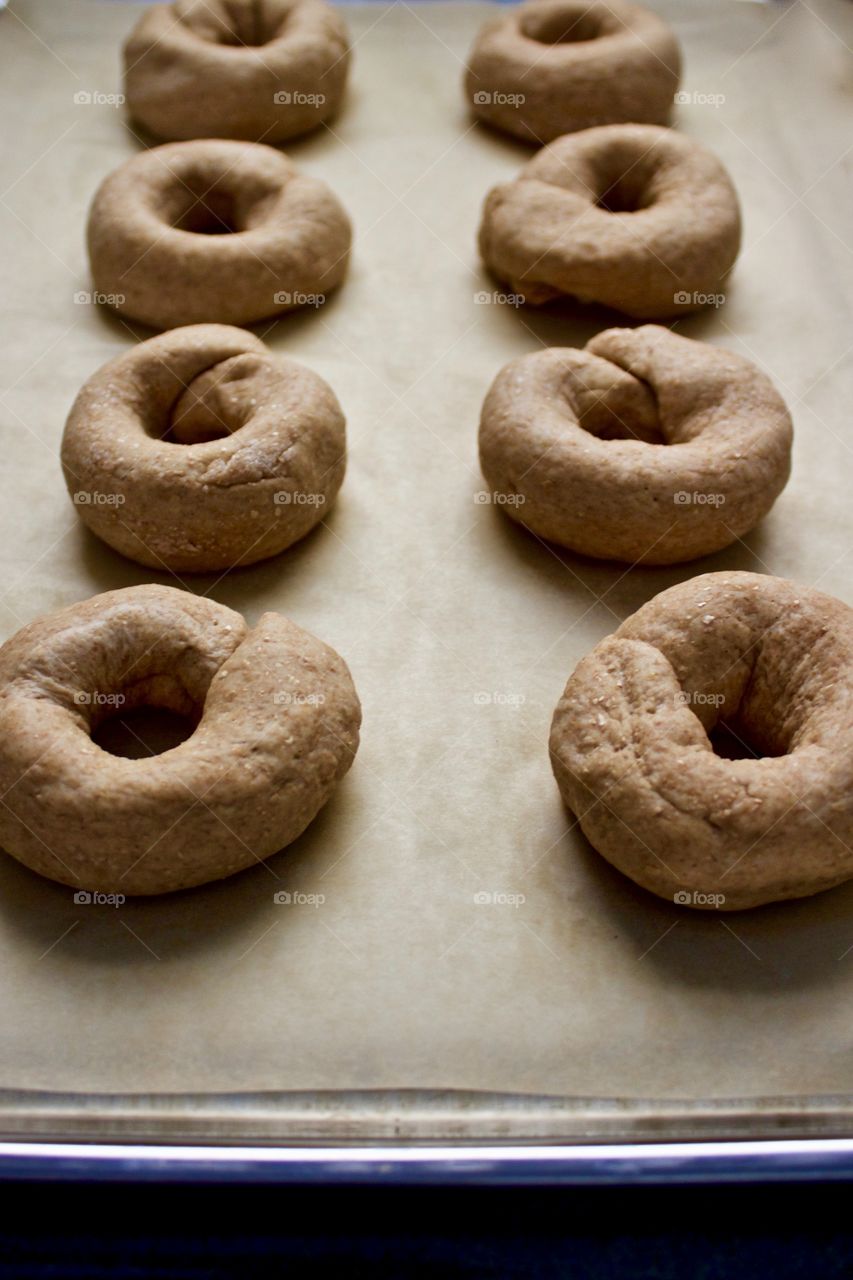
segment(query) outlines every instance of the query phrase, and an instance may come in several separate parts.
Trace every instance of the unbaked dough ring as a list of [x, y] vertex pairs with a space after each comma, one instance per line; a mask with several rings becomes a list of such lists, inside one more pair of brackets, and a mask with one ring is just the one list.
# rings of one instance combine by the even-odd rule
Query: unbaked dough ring
[[559, 138], [534, 156], [514, 180], [495, 187], [485, 201], [479, 240], [481, 255], [493, 274], [534, 305], [564, 295], [605, 305], [640, 319], [660, 319], [724, 302], [721, 290], [741, 246], [738, 198], [728, 173], [713, 154], [688, 137], [657, 125], [605, 125]]
[[319, 305], [346, 275], [351, 238], [350, 222], [343, 208], [326, 183], [297, 171], [291, 160], [273, 148], [244, 142], [206, 139], [162, 145], [134, 156], [108, 176], [96, 192], [88, 218], [88, 248], [95, 290], [124, 315], [159, 329], [204, 322], [246, 324], [304, 305]]
[[670, 28], [653, 12], [624, 0], [535, 0], [485, 24], [477, 37], [470, 55], [465, 81], [466, 95], [474, 114], [496, 128], [540, 145], [563, 134], [600, 125], [626, 122], [667, 124], [680, 78], [681, 59], [678, 43]]
[[131, 116], [161, 139], [228, 138], [275, 143], [311, 131], [337, 113], [344, 93], [350, 57], [347, 28], [341, 16], [322, 0], [179, 0], [172, 4], [155, 4], [142, 15], [124, 47], [125, 92]]
[[[29, 868], [76, 889], [128, 895], [160, 894], [223, 878], [263, 860], [298, 837], [326, 802], [352, 762], [358, 743], [360, 705], [347, 668], [336, 652], [279, 614], [266, 613], [251, 631], [240, 615], [213, 601], [167, 587], [145, 585], [105, 593], [27, 625], [0, 649], [0, 845]], [[91, 741], [92, 730], [117, 707], [123, 712], [145, 705], [201, 717], [191, 736], [171, 750], [143, 759], [112, 756]]]
[[481, 467], [499, 508], [541, 537], [592, 557], [648, 564], [678, 563], [718, 551], [746, 533], [765, 516], [788, 480], [793, 426], [785, 403], [762, 372], [745, 358], [651, 324], [634, 329], [612, 329], [596, 335], [584, 349], [547, 349], [514, 359], [499, 372], [483, 403], [479, 436]]
[[[555, 711], [550, 738], [551, 761], [562, 796], [597, 851], [638, 884], [671, 901], [696, 908], [736, 910], [819, 892], [853, 878], [853, 609], [835, 598], [779, 578], [740, 572], [700, 575], [663, 592], [640, 609], [578, 664]], [[724, 759], [716, 754], [707, 735], [722, 721], [761, 754], [760, 758]]]
[[327, 515], [343, 480], [346, 454], [344, 417], [334, 393], [322, 378], [295, 361], [271, 355], [261, 340], [244, 330], [216, 325], [181, 327], [141, 343], [110, 361], [87, 381], [75, 400], [66, 425], [61, 453], [66, 483], [79, 513], [89, 528], [117, 551], [147, 566], [179, 572], [218, 570], [249, 564], [279, 553], [302, 537]]

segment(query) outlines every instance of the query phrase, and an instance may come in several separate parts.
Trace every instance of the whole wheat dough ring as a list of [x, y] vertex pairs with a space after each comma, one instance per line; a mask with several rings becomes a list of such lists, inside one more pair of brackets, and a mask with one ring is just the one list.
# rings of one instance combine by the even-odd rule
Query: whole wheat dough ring
[[159, 329], [204, 322], [250, 323], [299, 306], [319, 304], [346, 274], [351, 237], [350, 219], [324, 182], [298, 172], [290, 160], [274, 148], [243, 142], [206, 139], [162, 145], [136, 155], [107, 177], [96, 192], [89, 215], [88, 244], [94, 288], [123, 314]]
[[[78, 889], [127, 895], [164, 893], [219, 879], [263, 860], [298, 837], [326, 802], [352, 762], [358, 743], [360, 705], [346, 665], [336, 652], [279, 614], [266, 613], [251, 631], [241, 615], [213, 601], [170, 588], [146, 585], [108, 592], [27, 625], [0, 649], [0, 845], [30, 869]], [[140, 706], [162, 707], [199, 720], [192, 734], [175, 748], [141, 760], [113, 756], [92, 741], [92, 732], [117, 706], [124, 713]]]
[[515, 359], [501, 370], [483, 402], [479, 436], [481, 466], [496, 506], [541, 537], [592, 557], [650, 564], [676, 563], [716, 552], [746, 533], [769, 511], [789, 476], [792, 426], [786, 405], [765, 375], [746, 359], [651, 324], [634, 329], [611, 329], [597, 335], [582, 349], [547, 349]]
[[720, 290], [737, 256], [740, 243], [740, 214], [735, 188], [719, 160], [697, 142], [673, 131], [652, 125], [608, 125], [559, 138], [534, 156], [514, 180], [495, 187], [485, 201], [479, 239], [481, 255], [489, 269], [529, 303], [540, 304], [561, 295], [606, 305], [640, 319], [659, 319], [724, 301]]
[[[553, 719], [549, 750], [560, 791], [592, 844], [611, 863], [642, 886], [671, 901], [699, 908], [736, 910], [819, 892], [853, 877], [853, 609], [833, 597], [776, 577], [739, 572], [705, 574], [666, 590], [646, 604], [582, 660], [568, 682]], [[760, 758], [726, 759], [716, 754], [708, 735], [720, 722], [729, 726]]]
[[343, 480], [346, 459], [345, 421], [334, 393], [321, 377], [295, 361], [271, 355], [261, 340], [243, 330], [217, 325], [182, 327], [145, 341], [108, 362], [82, 387], [67, 419], [61, 453], [66, 483], [78, 511], [89, 528], [113, 548], [147, 566], [181, 572], [225, 569], [273, 556], [301, 538], [327, 515]]
[[534, 0], [484, 25], [470, 53], [465, 81], [466, 95], [475, 115], [499, 129], [541, 145], [561, 135], [595, 126], [625, 122], [667, 124], [679, 82], [681, 61], [678, 43], [672, 31], [657, 15], [626, 0]]
[[312, 130], [337, 113], [345, 90], [349, 61], [349, 43], [346, 25], [337, 12], [321, 0], [179, 0], [175, 3], [153, 5], [141, 17], [124, 46], [125, 92], [131, 116], [162, 139], [229, 138], [275, 143]]

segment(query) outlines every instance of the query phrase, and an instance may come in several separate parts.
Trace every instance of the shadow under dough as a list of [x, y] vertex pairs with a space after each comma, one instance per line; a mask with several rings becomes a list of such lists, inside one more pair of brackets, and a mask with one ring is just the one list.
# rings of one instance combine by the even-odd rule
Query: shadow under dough
[[249, 565], [203, 573], [149, 568], [112, 549], [79, 521], [76, 535], [78, 542], [77, 555], [93, 583], [92, 594], [148, 583], [183, 589], [200, 596], [207, 596], [244, 614], [260, 599], [286, 581], [288, 588], [297, 592], [302, 581], [309, 581], [312, 571], [308, 559], [317, 553], [319, 539], [330, 536], [330, 527], [335, 520], [339, 497], [324, 519], [295, 544], [276, 555]]
[[282, 891], [299, 892], [321, 888], [325, 867], [324, 852], [329, 849], [351, 796], [347, 778], [343, 780], [326, 806], [296, 841], [254, 866], [210, 884], [163, 895], [130, 898], [120, 905], [74, 902], [75, 889], [36, 874], [0, 849], [0, 929], [20, 937], [26, 954], [47, 962], [54, 950], [63, 967], [83, 966], [103, 969], [173, 960], [210, 953], [219, 960], [229, 943], [240, 947], [255, 927], [260, 935], [268, 926], [297, 919], [275, 905], [274, 894]]
[[486, 507], [483, 518], [490, 522], [498, 553], [513, 556], [552, 590], [578, 596], [578, 603], [588, 608], [592, 597], [602, 599], [614, 617], [612, 626], [602, 633], [602, 638], [653, 597], [670, 587], [701, 574], [725, 571], [767, 572], [763, 553], [768, 536], [760, 526], [722, 551], [700, 559], [669, 566], [631, 566], [620, 562], [599, 560], [583, 556], [542, 539], [506, 516], [498, 508]]
[[[582, 879], [588, 904], [634, 952], [638, 963], [649, 964], [660, 970], [671, 984], [710, 990], [769, 993], [849, 983], [842, 957], [853, 945], [853, 882], [807, 897], [735, 912], [694, 910], [670, 903], [635, 884], [596, 851], [576, 825], [564, 837], [560, 847], [566, 872]], [[575, 817], [566, 809], [567, 822]]]

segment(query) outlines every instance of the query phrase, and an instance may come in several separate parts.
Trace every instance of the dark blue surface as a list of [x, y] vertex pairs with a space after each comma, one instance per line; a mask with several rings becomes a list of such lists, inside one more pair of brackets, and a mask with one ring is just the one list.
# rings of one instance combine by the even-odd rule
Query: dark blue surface
[[217, 1280], [298, 1275], [323, 1265], [333, 1276], [358, 1277], [535, 1277], [577, 1280], [627, 1276], [660, 1280], [758, 1280], [762, 1277], [826, 1280], [853, 1276], [853, 1248], [850, 1233], [852, 1187], [803, 1185], [693, 1188], [526, 1189], [190, 1187], [58, 1185], [28, 1183], [3, 1185], [0, 1277], [142, 1277]]

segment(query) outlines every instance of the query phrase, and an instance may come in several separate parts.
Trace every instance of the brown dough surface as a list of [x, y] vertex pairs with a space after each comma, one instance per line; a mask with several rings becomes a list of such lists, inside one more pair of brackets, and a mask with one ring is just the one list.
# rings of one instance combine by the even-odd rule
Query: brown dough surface
[[719, 303], [720, 293], [740, 247], [740, 213], [734, 185], [720, 161], [697, 142], [671, 130], [651, 125], [608, 125], [561, 137], [534, 156], [515, 179], [493, 188], [485, 201], [479, 237], [481, 255], [492, 273], [533, 305], [564, 295], [605, 305], [640, 319], [661, 319]]
[[271, 147], [244, 142], [207, 139], [166, 144], [137, 154], [109, 175], [97, 190], [89, 214], [87, 237], [93, 284], [121, 313], [158, 329], [205, 322], [247, 324], [325, 298], [346, 276], [352, 229], [342, 205], [324, 182], [299, 172], [288, 157]]
[[653, 12], [625, 0], [532, 0], [484, 24], [470, 53], [465, 79], [466, 98], [476, 116], [491, 125], [539, 146], [567, 133], [600, 125], [629, 122], [667, 124], [679, 84], [681, 60], [678, 42], [669, 27]]
[[277, 143], [312, 130], [337, 113], [344, 93], [350, 58], [347, 28], [339, 13], [321, 0], [179, 0], [172, 4], [153, 4], [139, 19], [124, 47], [125, 92], [131, 117], [161, 139], [226, 138]]
[[113, 548], [147, 566], [179, 572], [228, 569], [272, 556], [296, 542], [328, 514], [342, 482], [346, 463], [345, 419], [333, 391], [323, 379], [296, 361], [272, 355], [260, 340], [244, 330], [218, 325], [198, 325], [173, 330], [142, 343], [110, 361], [86, 382], [71, 409], [62, 442], [62, 461], [67, 487], [85, 524]]
[[[630, 878], [663, 898], [696, 908], [736, 910], [819, 892], [853, 877], [853, 609], [835, 598], [779, 578], [743, 572], [702, 574], [659, 594], [628, 619], [578, 664], [554, 713], [550, 741], [551, 760], [560, 791], [594, 848]], [[721, 721], [760, 754], [760, 758], [725, 759], [715, 753], [708, 735]]]
[[634, 329], [610, 329], [595, 336], [584, 349], [547, 349], [514, 359], [499, 372], [483, 404], [479, 436], [481, 467], [501, 510], [539, 536], [586, 555], [634, 563], [667, 564], [694, 559], [728, 546], [765, 516], [786, 483], [790, 469], [792, 424], [786, 405], [767, 377], [754, 364], [728, 351], [677, 335], [659, 326], [647, 325]]
[[[266, 613], [252, 630], [239, 614], [213, 601], [167, 587], [146, 585], [105, 593], [27, 625], [0, 648], [0, 845], [29, 868], [76, 889], [133, 895], [159, 894], [223, 878], [265, 859], [301, 835], [352, 763], [358, 744], [360, 705], [346, 665], [336, 652], [279, 614]], [[147, 759], [127, 759], [109, 754], [91, 740], [92, 731], [114, 708], [117, 695], [122, 713], [147, 704], [201, 717], [192, 735], [176, 747]]]

